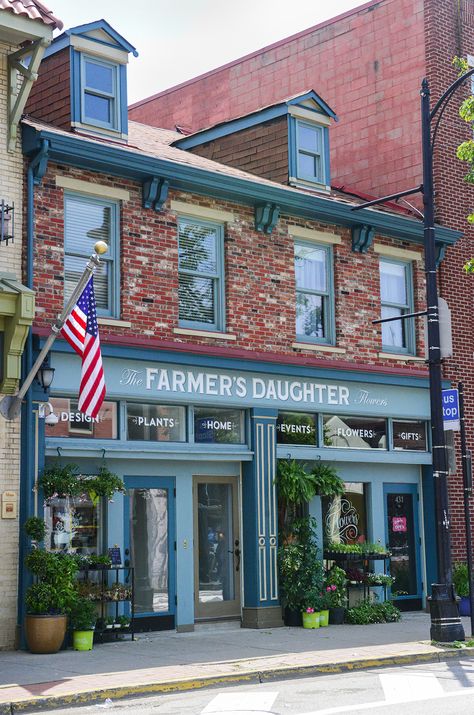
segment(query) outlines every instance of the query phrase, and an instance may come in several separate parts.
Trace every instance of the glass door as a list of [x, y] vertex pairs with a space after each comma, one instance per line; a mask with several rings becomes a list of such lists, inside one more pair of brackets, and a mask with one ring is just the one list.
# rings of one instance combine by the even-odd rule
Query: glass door
[[135, 570], [135, 617], [138, 630], [156, 630], [174, 627], [175, 599], [174, 526], [174, 481], [170, 478], [126, 478], [127, 493], [125, 514], [126, 526], [126, 556]]
[[418, 491], [416, 485], [401, 484], [384, 485], [386, 528], [387, 542], [392, 554], [390, 562], [390, 575], [396, 579], [391, 590], [396, 605], [402, 610], [420, 610], [422, 606], [422, 590], [420, 556], [420, 538], [418, 522]]
[[237, 482], [236, 478], [223, 478], [195, 477], [194, 482], [195, 612], [196, 619], [240, 616], [240, 590], [241, 554], [238, 513]]

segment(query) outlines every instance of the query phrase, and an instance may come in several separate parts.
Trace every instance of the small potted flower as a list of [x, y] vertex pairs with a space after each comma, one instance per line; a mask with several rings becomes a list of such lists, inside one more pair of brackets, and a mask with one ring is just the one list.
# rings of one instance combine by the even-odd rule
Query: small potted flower
[[347, 579], [346, 572], [338, 566], [334, 565], [327, 574], [325, 583], [326, 593], [328, 597], [329, 609], [329, 624], [342, 624], [344, 621], [345, 612], [347, 604]]
[[320, 591], [315, 589], [306, 593], [304, 600], [304, 605], [302, 611], [302, 622], [303, 628], [310, 629], [320, 628], [320, 608], [322, 601], [322, 595]]

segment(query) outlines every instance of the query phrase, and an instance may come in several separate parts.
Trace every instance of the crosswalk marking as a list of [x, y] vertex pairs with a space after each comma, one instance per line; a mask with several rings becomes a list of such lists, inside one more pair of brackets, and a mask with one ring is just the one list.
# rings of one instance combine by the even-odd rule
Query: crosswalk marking
[[232, 714], [244, 715], [248, 713], [252, 715], [265, 715], [270, 712], [274, 702], [278, 696], [278, 692], [270, 692], [266, 691], [261, 693], [249, 692], [220, 693], [212, 699], [205, 708], [201, 711], [201, 715], [211, 715], [212, 713], [221, 715], [234, 715]]
[[443, 693], [443, 689], [435, 674], [427, 672], [407, 673], [399, 672], [401, 673], [382, 673], [378, 675], [384, 692], [385, 700], [390, 703], [402, 702], [406, 702], [407, 698], [411, 701], [420, 700], [437, 697]]

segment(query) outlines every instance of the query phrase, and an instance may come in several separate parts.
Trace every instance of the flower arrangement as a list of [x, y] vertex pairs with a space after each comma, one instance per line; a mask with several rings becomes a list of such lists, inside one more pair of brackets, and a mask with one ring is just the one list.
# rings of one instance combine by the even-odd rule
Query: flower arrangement
[[365, 576], [366, 583], [370, 586], [378, 586], [391, 587], [396, 579], [389, 575], [378, 573], [367, 573]]
[[365, 542], [352, 544], [348, 544], [340, 542], [330, 542], [326, 547], [325, 551], [336, 554], [349, 554], [360, 555], [361, 559], [370, 557], [371, 554], [376, 554], [382, 556], [389, 556], [390, 553], [386, 547], [378, 541], [377, 543]]

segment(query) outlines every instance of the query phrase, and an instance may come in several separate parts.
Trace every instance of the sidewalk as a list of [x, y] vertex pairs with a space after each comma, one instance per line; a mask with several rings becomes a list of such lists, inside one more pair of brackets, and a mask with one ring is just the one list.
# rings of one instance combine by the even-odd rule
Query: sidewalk
[[[268, 679], [336, 672], [382, 666], [474, 657], [474, 649], [446, 649], [431, 645], [429, 638], [430, 617], [424, 613], [403, 614], [401, 623], [364, 626], [344, 625], [315, 630], [288, 628], [261, 630], [240, 629], [236, 624], [201, 625], [195, 632], [179, 634], [173, 631], [138, 635], [136, 642], [126, 641], [95, 646], [91, 652], [63, 651], [54, 655], [33, 655], [27, 652], [0, 652], [0, 713], [32, 712], [42, 709], [112, 699], [141, 694], [185, 690], [229, 683], [258, 682]], [[470, 635], [470, 619], [463, 619], [467, 639]]]

